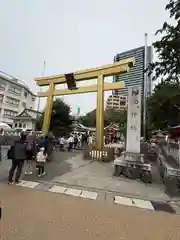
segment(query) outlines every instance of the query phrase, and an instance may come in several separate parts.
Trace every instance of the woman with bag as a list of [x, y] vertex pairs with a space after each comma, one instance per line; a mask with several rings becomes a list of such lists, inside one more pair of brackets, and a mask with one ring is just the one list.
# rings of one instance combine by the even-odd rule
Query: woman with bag
[[27, 147], [27, 164], [25, 172], [25, 175], [32, 175], [33, 163], [35, 161], [35, 157], [37, 152], [36, 142], [34, 139], [32, 142], [28, 142]]

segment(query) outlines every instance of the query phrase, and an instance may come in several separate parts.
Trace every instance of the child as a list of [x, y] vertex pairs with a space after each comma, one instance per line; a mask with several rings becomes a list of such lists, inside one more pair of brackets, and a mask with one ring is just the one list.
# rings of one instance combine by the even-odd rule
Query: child
[[46, 162], [47, 154], [44, 153], [45, 149], [44, 147], [41, 147], [39, 152], [37, 153], [36, 160], [36, 167], [38, 170], [38, 177], [44, 176], [46, 173], [44, 169], [45, 164]]

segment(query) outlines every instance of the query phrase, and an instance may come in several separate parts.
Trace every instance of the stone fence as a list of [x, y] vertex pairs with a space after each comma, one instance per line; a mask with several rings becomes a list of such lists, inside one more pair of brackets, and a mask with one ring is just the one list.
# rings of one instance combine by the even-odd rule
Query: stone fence
[[171, 142], [167, 143], [167, 144], [163, 146], [163, 150], [166, 152], [167, 156], [171, 156], [176, 162], [177, 165], [180, 166], [180, 144], [178, 143], [172, 143]]

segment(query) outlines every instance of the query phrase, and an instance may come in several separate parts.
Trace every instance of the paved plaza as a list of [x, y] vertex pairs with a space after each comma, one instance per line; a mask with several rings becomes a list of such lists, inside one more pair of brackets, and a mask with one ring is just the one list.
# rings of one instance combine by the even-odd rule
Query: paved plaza
[[143, 182], [117, 177], [112, 177], [113, 169], [112, 163], [104, 163], [88, 160], [83, 160], [83, 154], [78, 151], [73, 153], [61, 152], [57, 152], [54, 161], [47, 164], [46, 169], [48, 174], [42, 178], [37, 177], [36, 170], [34, 164], [33, 174], [29, 176], [22, 176], [22, 180], [19, 185], [7, 185], [6, 181], [9, 167], [11, 162], [7, 160], [1, 162], [0, 167], [0, 199], [2, 208], [1, 231], [1, 239], [5, 240], [38, 239], [72, 239], [74, 236], [77, 239], [119, 239], [127, 240], [136, 239], [154, 239], [163, 240], [180, 238], [180, 210], [179, 199], [172, 199], [165, 194], [163, 186], [156, 181], [152, 185], [141, 183]]
[[[38, 182], [42, 182], [48, 184], [49, 186], [56, 185], [60, 185], [71, 186], [74, 188], [82, 188], [89, 189], [97, 191], [112, 192], [122, 195], [126, 197], [133, 197], [151, 200], [165, 201], [169, 201], [170, 197], [165, 193], [164, 185], [155, 180], [153, 184], [145, 184], [140, 181], [136, 180], [131, 180], [126, 178], [120, 177], [112, 177], [113, 173], [113, 162], [107, 163], [103, 163], [95, 161], [89, 160], [84, 160], [81, 152], [77, 151], [72, 153], [66, 152], [55, 152], [55, 160], [51, 162], [46, 165], [47, 175], [42, 178], [38, 178], [34, 164], [33, 174], [26, 176], [22, 176], [22, 179], [26, 181]], [[5, 159], [0, 165], [0, 181], [7, 181], [7, 176], [11, 161]]]
[[99, 239], [136, 240], [150, 240], [154, 239], [163, 240], [167, 240], [171, 239], [176, 240], [180, 240], [180, 217], [172, 214], [147, 210], [119, 205], [106, 204], [101, 202], [59, 194], [46, 192], [15, 186], [14, 185], [10, 186], [3, 184], [0, 187], [0, 191], [2, 211], [2, 216], [0, 228], [1, 236], [1, 240], [32, 240], [37, 239], [50, 240], [65, 239], [69, 240], [73, 238], [86, 240]]
[[[64, 152], [56, 152], [54, 161], [47, 164], [46, 168], [47, 172], [47, 175], [41, 178], [37, 177], [36, 169], [34, 164], [33, 175], [22, 176], [22, 181], [19, 186], [30, 188], [33, 188], [37, 190], [44, 191], [53, 192], [80, 197], [84, 196], [88, 199], [92, 199], [108, 203], [115, 203], [121, 205], [131, 206], [149, 209], [156, 211], [163, 211], [180, 214], [180, 198], [170, 198], [165, 192], [164, 186], [155, 180], [153, 184], [145, 184], [137, 180], [132, 180], [121, 177], [113, 177], [113, 167], [112, 162], [108, 163], [103, 163], [90, 160], [83, 160], [83, 156], [80, 150], [72, 153]], [[11, 162], [7, 160], [1, 163], [0, 172], [0, 179], [2, 183], [6, 183], [8, 171]]]

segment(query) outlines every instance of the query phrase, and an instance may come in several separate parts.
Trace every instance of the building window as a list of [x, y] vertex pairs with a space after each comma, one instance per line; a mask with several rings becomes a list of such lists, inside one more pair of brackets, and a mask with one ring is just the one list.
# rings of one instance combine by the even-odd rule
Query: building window
[[126, 104], [126, 102], [124, 101], [120, 101], [120, 105], [123, 106], [127, 105]]
[[24, 122], [23, 127], [24, 128], [26, 128], [26, 124]]
[[33, 103], [36, 99], [35, 97], [32, 97], [32, 98]]
[[22, 104], [23, 108], [26, 108], [26, 103], [24, 101]]
[[6, 103], [16, 106], [20, 106], [19, 105], [20, 100], [14, 98], [8, 97], [6, 97]]
[[4, 116], [11, 117], [13, 117], [17, 116], [18, 112], [7, 109], [4, 109]]
[[0, 90], [5, 90], [6, 85], [3, 80], [0, 79]]
[[27, 92], [24, 92], [24, 97], [27, 98], [27, 94], [28, 96]]
[[17, 123], [15, 123], [14, 127], [17, 128]]
[[8, 90], [10, 92], [17, 95], [21, 95], [21, 89], [13, 86], [10, 86]]
[[4, 95], [0, 94], [0, 101], [2, 104], [4, 96]]

